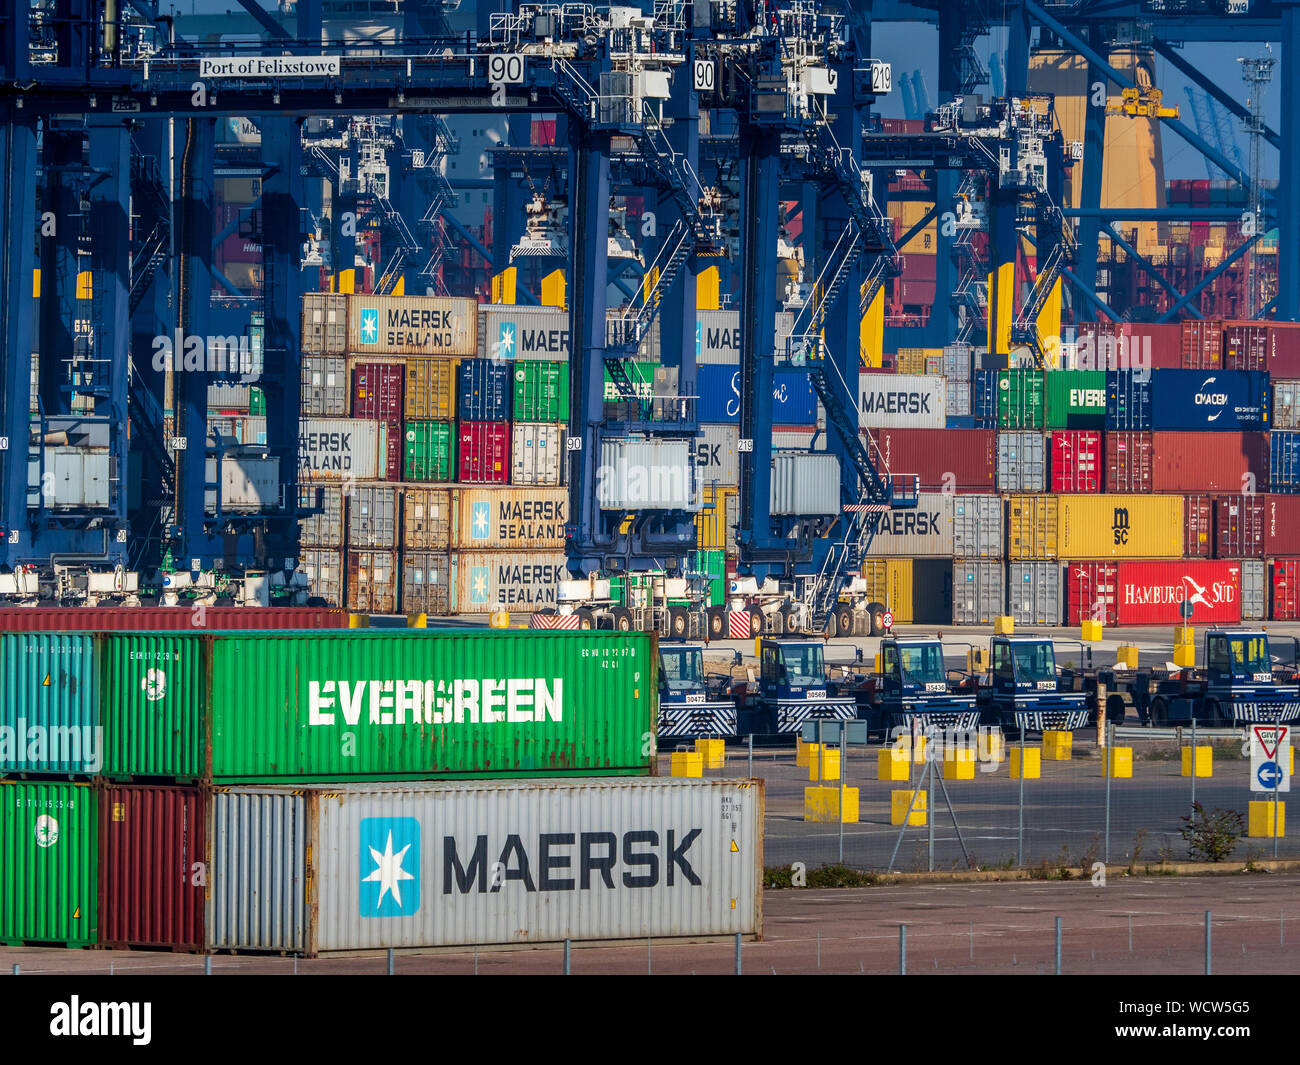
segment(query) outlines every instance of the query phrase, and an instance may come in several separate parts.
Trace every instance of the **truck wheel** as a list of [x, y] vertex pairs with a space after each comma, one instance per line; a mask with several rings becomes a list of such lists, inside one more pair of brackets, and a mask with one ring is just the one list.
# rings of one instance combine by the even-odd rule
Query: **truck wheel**
[[624, 607], [615, 607], [612, 612], [613, 627], [616, 631], [625, 632], [629, 632], [633, 629], [631, 611]]
[[1164, 698], [1157, 697], [1151, 704], [1151, 715], [1153, 727], [1163, 727], [1167, 726], [1169, 718], [1168, 704]]
[[756, 607], [752, 607], [748, 610], [751, 620], [750, 637], [756, 637], [761, 636], [764, 631], [764, 616], [762, 610]]
[[1107, 698], [1106, 707], [1106, 722], [1118, 726], [1124, 723], [1126, 709], [1123, 697], [1113, 694]]
[[853, 636], [853, 611], [850, 606], [844, 605], [836, 608], [833, 614], [835, 621], [835, 635], [842, 637]]
[[877, 602], [868, 604], [868, 613], [870, 626], [869, 635], [874, 636], [880, 636], [884, 635], [883, 615], [887, 612], [884, 605]]
[[711, 607], [707, 613], [707, 622], [710, 639], [717, 639], [725, 637], [727, 633], [727, 613], [724, 607]]
[[1207, 699], [1204, 704], [1204, 723], [1210, 727], [1221, 727], [1227, 724], [1226, 718], [1223, 713], [1221, 705], [1217, 699]]
[[669, 627], [670, 635], [675, 639], [685, 639], [689, 630], [689, 621], [686, 609], [679, 606], [669, 607]]
[[578, 621], [578, 628], [585, 631], [597, 628], [594, 612], [587, 608], [581, 608], [575, 612], [579, 620]]

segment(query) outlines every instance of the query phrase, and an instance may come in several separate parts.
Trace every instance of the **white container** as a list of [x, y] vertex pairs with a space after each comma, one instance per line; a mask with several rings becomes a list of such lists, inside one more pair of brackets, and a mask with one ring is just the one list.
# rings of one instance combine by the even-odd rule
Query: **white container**
[[341, 548], [344, 542], [343, 495], [340, 487], [321, 484], [299, 486], [299, 510], [319, 511], [299, 519], [299, 538], [303, 547]]
[[570, 349], [568, 311], [559, 308], [490, 304], [479, 307], [478, 357], [503, 360], [568, 361]]
[[936, 375], [863, 373], [859, 375], [858, 406], [860, 428], [943, 428], [946, 424], [947, 390], [946, 378]]
[[568, 520], [569, 493], [565, 488], [516, 489], [503, 487], [466, 488], [453, 489], [451, 509], [454, 516], [450, 541], [453, 549], [475, 551], [561, 549], [565, 546], [565, 525]]
[[528, 613], [555, 606], [558, 582], [569, 579], [564, 551], [527, 551], [451, 552], [450, 559], [452, 590], [452, 613], [477, 614], [490, 612], [498, 607]]
[[46, 484], [40, 484], [38, 464], [33, 460], [29, 460], [29, 505], [36, 505], [35, 493], [45, 493], [44, 505], [48, 508], [94, 509], [107, 508], [110, 504], [110, 491], [114, 464], [108, 449], [54, 446], [44, 448], [44, 468]]
[[[222, 455], [220, 477], [220, 496], [222, 511], [255, 512], [278, 508], [280, 504], [279, 458], [262, 455]], [[205, 462], [207, 483], [217, 483], [217, 459], [209, 456]], [[209, 513], [216, 513], [217, 495], [215, 488], [205, 491], [205, 510]]]
[[774, 515], [832, 515], [841, 513], [840, 467], [838, 458], [834, 454], [818, 453], [777, 452], [773, 455], [770, 488], [770, 513]]
[[386, 472], [387, 446], [387, 423], [360, 419], [312, 419], [300, 419], [299, 462], [299, 480], [361, 481], [378, 479]]
[[344, 554], [342, 550], [317, 548], [302, 548], [298, 561], [298, 568], [307, 579], [309, 594], [326, 602], [328, 606], [339, 607], [343, 606], [346, 580], [344, 569]]
[[232, 384], [209, 384], [207, 390], [207, 409], [211, 412], [247, 413], [250, 409], [251, 397], [251, 386]]
[[602, 441], [599, 467], [597, 471], [597, 498], [600, 508], [624, 510], [695, 510], [698, 506], [693, 475], [693, 459], [689, 442], [684, 440], [607, 440]]
[[308, 416], [321, 417], [346, 417], [349, 412], [350, 389], [346, 358], [340, 357], [306, 357], [302, 358], [301, 391], [301, 413]]
[[311, 293], [302, 296], [301, 340], [304, 352], [315, 354], [341, 354], [346, 350], [347, 336], [347, 294]]
[[891, 510], [882, 514], [879, 526], [871, 545], [871, 555], [917, 557], [951, 557], [953, 553], [953, 525], [954, 495], [938, 492], [921, 492], [917, 507]]
[[562, 483], [563, 429], [558, 424], [515, 422], [512, 428], [512, 470], [511, 483], [519, 485], [558, 485]]
[[1003, 538], [1004, 518], [1002, 501], [999, 496], [970, 494], [953, 496], [953, 553], [955, 558], [976, 558], [998, 559], [1002, 557], [1004, 547]]
[[706, 424], [701, 426], [701, 436], [694, 441], [694, 455], [700, 486], [713, 485], [731, 488], [739, 485], [738, 426], [730, 425]]

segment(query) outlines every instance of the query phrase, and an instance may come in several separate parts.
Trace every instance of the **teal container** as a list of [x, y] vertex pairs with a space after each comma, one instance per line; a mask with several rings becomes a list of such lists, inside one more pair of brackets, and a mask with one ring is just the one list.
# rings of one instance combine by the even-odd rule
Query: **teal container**
[[102, 734], [97, 697], [96, 648], [91, 635], [50, 632], [0, 635], [0, 775], [90, 776], [99, 771], [102, 760]]

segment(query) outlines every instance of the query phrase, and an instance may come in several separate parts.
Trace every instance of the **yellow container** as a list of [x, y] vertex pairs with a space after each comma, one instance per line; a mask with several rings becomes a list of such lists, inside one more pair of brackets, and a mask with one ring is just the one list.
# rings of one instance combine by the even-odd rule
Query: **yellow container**
[[959, 748], [944, 751], [943, 776], [945, 780], [965, 780], [974, 779], [975, 771], [975, 750]]
[[1107, 768], [1112, 779], [1132, 778], [1132, 770], [1133, 752], [1131, 747], [1114, 747], [1107, 750], [1105, 755], [1104, 772]]
[[[1025, 747], [1023, 751], [1024, 761], [1024, 779], [1037, 779], [1041, 777], [1041, 750], [1037, 747]], [[1019, 779], [1021, 775], [1021, 761], [1022, 749], [1016, 745], [1010, 748], [1010, 775], [1012, 779]]]
[[1043, 756], [1049, 760], [1071, 760], [1072, 754], [1072, 743], [1073, 733], [1066, 731], [1050, 731], [1043, 732]]
[[883, 602], [893, 614], [896, 625], [913, 623], [915, 616], [913, 574], [913, 560], [909, 558], [871, 559], [863, 564], [860, 575], [866, 583], [865, 601]]
[[891, 747], [879, 749], [877, 756], [877, 769], [878, 779], [884, 781], [906, 781], [909, 777], [909, 759], [907, 753]]
[[674, 751], [671, 756], [671, 776], [676, 777], [703, 777], [703, 755], [693, 751]]
[[1130, 645], [1121, 645], [1117, 648], [1116, 655], [1116, 664], [1125, 668], [1132, 669], [1137, 669], [1139, 658], [1139, 650], [1136, 646]]
[[725, 768], [725, 740], [713, 738], [710, 739], [697, 739], [695, 743], [695, 750], [703, 757], [704, 769], [708, 770]]
[[734, 534], [728, 514], [729, 503], [733, 511], [736, 503], [732, 502], [739, 489], [707, 485], [702, 491], [702, 507], [696, 517], [697, 543], [700, 550], [731, 550], [734, 546]]
[[1010, 497], [1007, 506], [1007, 558], [1013, 560], [1048, 560], [1057, 558], [1060, 496], [1018, 495]]
[[1014, 631], [1014, 622], [1012, 617], [1008, 616], [999, 616], [994, 618], [994, 633], [1002, 635], [1011, 635]]
[[818, 751], [820, 745], [816, 743], [811, 743], [796, 739], [796, 766], [807, 768], [810, 763], [810, 757]]
[[1181, 558], [1183, 553], [1184, 503], [1180, 495], [1074, 494], [1059, 496], [1058, 557], [1069, 559], [1140, 558]]
[[[891, 790], [891, 826], [901, 826], [906, 817], [910, 826], [922, 826], [926, 824], [928, 792], [907, 790]], [[909, 807], [913, 808], [911, 815], [908, 819]], [[916, 796], [914, 804], [912, 798]]]
[[1006, 758], [1005, 738], [1001, 732], [982, 732], [978, 733], [977, 743], [979, 759], [984, 762], [994, 762], [999, 763]]
[[1194, 645], [1188, 644], [1179, 644], [1174, 647], [1172, 655], [1172, 659], [1175, 665], [1181, 668], [1193, 668], [1195, 665], [1195, 649]]
[[822, 750], [809, 759], [809, 781], [821, 781], [840, 780], [840, 751], [828, 748]]
[[[804, 821], [809, 822], [834, 823], [856, 823], [859, 819], [859, 788], [817, 787], [810, 786], [805, 788]], [[841, 791], [843, 796], [843, 809], [840, 808]]]
[[1280, 836], [1285, 836], [1285, 801], [1280, 800], [1276, 803], [1277, 817], [1276, 833], [1274, 829], [1274, 802], [1270, 800], [1249, 801], [1248, 816], [1248, 836], [1254, 838]]
[[1103, 626], [1102, 622], [1093, 620], [1083, 620], [1081, 628], [1081, 639], [1085, 642], [1094, 642], [1103, 639]]
[[1195, 777], [1213, 777], [1213, 749], [1211, 745], [1193, 747], [1187, 746], [1181, 747], [1181, 776], [1190, 778], [1193, 774], [1193, 759], [1195, 759]]

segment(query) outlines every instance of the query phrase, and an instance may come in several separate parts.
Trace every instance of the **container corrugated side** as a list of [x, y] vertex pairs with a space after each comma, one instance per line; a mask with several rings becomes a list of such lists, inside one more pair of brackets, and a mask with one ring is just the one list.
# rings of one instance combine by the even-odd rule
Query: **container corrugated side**
[[303, 546], [340, 548], [344, 541], [344, 500], [342, 487], [325, 484], [301, 484], [299, 488], [299, 512], [315, 511], [299, 518], [299, 540]]
[[1000, 492], [1031, 493], [1044, 491], [1047, 483], [1047, 452], [1045, 434], [1038, 432], [999, 432], [997, 442], [997, 485]]
[[431, 775], [497, 776], [649, 771], [649, 754], [643, 753], [644, 737], [653, 731], [657, 706], [655, 643], [650, 634], [472, 630], [445, 632], [350, 631], [327, 633], [213, 637], [212, 688], [212, 780], [397, 779]]
[[892, 510], [883, 513], [871, 548], [872, 552], [889, 556], [906, 556], [912, 558], [930, 556], [952, 556], [954, 551], [954, 498], [951, 494], [924, 492], [919, 494], [917, 507]]
[[946, 380], [940, 376], [891, 374], [859, 374], [858, 402], [859, 426], [870, 428], [943, 428], [946, 420], [947, 394]]
[[1001, 562], [960, 560], [953, 563], [952, 597], [952, 623], [962, 625], [978, 625], [989, 624], [1002, 613], [1004, 596], [1003, 566]]
[[1269, 484], [1269, 433], [1203, 432], [1195, 431], [1151, 433], [1153, 450], [1151, 491], [1156, 492], [1195, 492], [1236, 493], [1248, 490], [1261, 490]]
[[1180, 608], [1184, 602], [1191, 602], [1193, 611], [1191, 625], [1236, 623], [1241, 619], [1240, 580], [1240, 562], [1184, 560], [1177, 562], [1120, 562], [1116, 584], [1117, 619], [1119, 624], [1182, 624]]
[[954, 490], [959, 493], [990, 493], [995, 490], [997, 463], [997, 433], [981, 429], [945, 429], [941, 434], [925, 429], [887, 429], [866, 433], [866, 445], [881, 467], [893, 474], [911, 473], [918, 475], [920, 489], [933, 491]]
[[447, 489], [408, 486], [403, 489], [402, 512], [402, 548], [445, 552], [449, 546], [453, 516], [452, 492]]
[[101, 722], [98, 695], [97, 657], [93, 638], [84, 634], [40, 632], [0, 636], [0, 747], [0, 774], [91, 775], [98, 771], [103, 759]]
[[[549, 781], [404, 788], [346, 788], [313, 792], [315, 853], [313, 946], [316, 951], [455, 946], [761, 933], [764, 801], [761, 780], [659, 780]], [[389, 845], [403, 874], [399, 894], [370, 877], [377, 867], [373, 854], [388, 855]], [[490, 887], [491, 870], [497, 861], [507, 871], [501, 888]]]
[[597, 503], [603, 509], [697, 509], [693, 470], [694, 461], [689, 442], [663, 439], [658, 440], [602, 439], [599, 464], [608, 475], [597, 480]]
[[565, 543], [564, 531], [568, 513], [569, 496], [567, 488], [538, 486], [529, 488], [461, 488], [453, 491], [452, 502], [455, 517], [451, 529], [450, 542], [453, 549], [474, 551], [562, 549]]
[[701, 427], [701, 434], [693, 443], [693, 454], [700, 486], [736, 487], [739, 483], [739, 425], [705, 424]]
[[1043, 625], [1056, 626], [1062, 624], [1064, 609], [1062, 595], [1062, 566], [1054, 561], [1025, 561], [1008, 563], [1007, 594], [1007, 610], [1016, 625]]
[[1266, 548], [1265, 554], [1270, 557], [1277, 556], [1300, 555], [1300, 496], [1269, 494], [1264, 497], [1264, 528]]
[[569, 358], [569, 318], [566, 310], [559, 308], [488, 304], [480, 307], [478, 357], [506, 360], [537, 360], [567, 362]]
[[1057, 558], [1060, 516], [1060, 498], [1053, 496], [1018, 495], [1008, 498], [1006, 521], [1007, 560], [1044, 560]]
[[387, 423], [359, 419], [300, 419], [299, 460], [299, 478], [304, 481], [325, 480], [372, 480], [384, 475], [389, 447], [388, 437], [391, 430]]
[[13, 781], [0, 783], [0, 908], [0, 942], [15, 943], [29, 942], [54, 943], [73, 947], [94, 945], [98, 934], [98, 793], [90, 785], [62, 782]]
[[206, 698], [205, 646], [197, 634], [141, 633], [103, 636], [99, 642], [102, 665], [102, 710], [104, 730], [104, 775], [113, 778], [201, 779], [204, 769], [204, 709]]
[[987, 558], [996, 559], [1002, 557], [1004, 520], [1003, 505], [1000, 497], [989, 495], [958, 495], [953, 497], [953, 552], [955, 558]]
[[233, 630], [347, 628], [348, 616], [343, 611], [311, 607], [209, 607], [199, 612], [195, 607], [140, 607], [31, 608], [0, 608], [0, 632], [53, 632], [178, 631], [193, 632], [199, 626], [206, 630]]
[[1177, 495], [1154, 496], [1100, 494], [1060, 496], [1059, 555], [1066, 559], [1139, 558], [1177, 558], [1183, 555], [1184, 527], [1183, 498]]
[[771, 461], [770, 498], [770, 513], [774, 515], [831, 515], [840, 513], [841, 502], [839, 458], [827, 453], [774, 452]]
[[348, 352], [354, 355], [393, 354], [474, 356], [477, 345], [478, 306], [475, 300], [462, 298], [402, 296], [351, 295], [348, 301]]
[[304, 954], [308, 949], [308, 898], [314, 891], [309, 861], [310, 839], [306, 797], [300, 791], [244, 788], [214, 788], [209, 800], [208, 851], [209, 886], [205, 906], [206, 945], [209, 949]]
[[207, 877], [195, 876], [206, 861], [206, 804], [200, 788], [113, 785], [104, 787], [99, 794], [99, 941], [107, 947], [158, 947], [187, 950], [200, 950], [205, 944], [204, 914]]
[[556, 607], [559, 581], [569, 579], [564, 551], [499, 550], [495, 551], [453, 551], [450, 558], [452, 578], [452, 613], [475, 614], [501, 609], [530, 612]]
[[1106, 380], [1104, 370], [1060, 370], [1045, 373], [1044, 425], [1048, 428], [1071, 429], [1104, 429], [1106, 418]]

